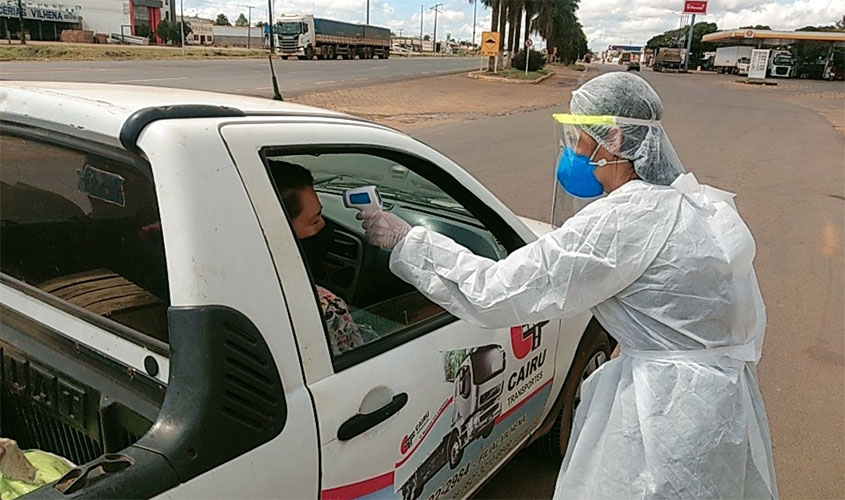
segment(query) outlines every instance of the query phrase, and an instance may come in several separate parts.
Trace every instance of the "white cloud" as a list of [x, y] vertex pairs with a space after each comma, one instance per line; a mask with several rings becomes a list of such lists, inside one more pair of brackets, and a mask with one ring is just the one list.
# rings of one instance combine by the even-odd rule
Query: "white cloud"
[[388, 3], [385, 2], [382, 6], [382, 13], [386, 15], [387, 16], [393, 16], [395, 12], [394, 8]]
[[[592, 50], [602, 50], [611, 44], [626, 44], [643, 45], [650, 38], [665, 31], [679, 28], [681, 0], [629, 0], [624, 4], [611, 0], [582, 1], [578, 14]], [[831, 24], [841, 17], [845, 10], [839, 0], [709, 0], [708, 15], [696, 17], [696, 21], [714, 22], [721, 31], [747, 25], [768, 25], [777, 30], [792, 30], [808, 25], [824, 25]]]

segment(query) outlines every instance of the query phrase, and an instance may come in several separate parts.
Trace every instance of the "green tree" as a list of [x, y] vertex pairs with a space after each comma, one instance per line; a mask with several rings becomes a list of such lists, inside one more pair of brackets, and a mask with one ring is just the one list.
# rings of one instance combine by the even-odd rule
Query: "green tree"
[[249, 25], [249, 22], [243, 13], [240, 13], [240, 14], [236, 21], [235, 22], [235, 26], [244, 27]]
[[[156, 31], [159, 37], [168, 42], [175, 44], [180, 44], [182, 35], [179, 22], [175, 22], [161, 21], [157, 27]], [[185, 34], [186, 38], [191, 32], [190, 24], [185, 22]]]
[[213, 24], [215, 25], [222, 26], [231, 26], [231, 24], [228, 19], [226, 15], [222, 13], [219, 13], [216, 19]]

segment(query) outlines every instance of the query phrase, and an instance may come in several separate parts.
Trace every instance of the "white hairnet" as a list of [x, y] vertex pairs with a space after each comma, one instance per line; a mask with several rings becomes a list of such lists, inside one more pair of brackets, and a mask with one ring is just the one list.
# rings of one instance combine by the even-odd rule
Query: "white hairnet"
[[[655, 121], [650, 125], [630, 124], [582, 126], [583, 130], [613, 154], [632, 161], [635, 171], [641, 179], [652, 184], [669, 185], [685, 170], [659, 121], [663, 113], [662, 103], [656, 91], [642, 78], [626, 72], [610, 72], [588, 81], [572, 93], [570, 113], [580, 115], [606, 115]], [[611, 132], [617, 126], [622, 132], [621, 145]]]

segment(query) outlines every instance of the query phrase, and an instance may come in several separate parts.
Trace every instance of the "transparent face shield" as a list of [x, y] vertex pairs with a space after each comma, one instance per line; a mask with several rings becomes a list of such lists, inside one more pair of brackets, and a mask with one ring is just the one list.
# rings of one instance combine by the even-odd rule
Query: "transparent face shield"
[[558, 113], [553, 115], [555, 122], [557, 147], [554, 166], [555, 176], [551, 223], [555, 227], [560, 227], [567, 220], [591, 203], [605, 195], [601, 193], [594, 196], [576, 196], [565, 190], [559, 181], [559, 168], [566, 155], [572, 155], [576, 152], [586, 157], [591, 166], [602, 166], [608, 163], [604, 159], [594, 163], [594, 158], [600, 146], [590, 150], [578, 149], [584, 126], [618, 126], [622, 124], [641, 125], [655, 125], [654, 121], [623, 117], [607, 116], [578, 115]]

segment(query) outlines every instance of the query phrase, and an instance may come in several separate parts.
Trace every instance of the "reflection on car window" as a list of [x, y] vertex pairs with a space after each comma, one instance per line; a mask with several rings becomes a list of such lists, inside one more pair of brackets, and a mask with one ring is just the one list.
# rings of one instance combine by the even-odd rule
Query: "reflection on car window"
[[[377, 186], [383, 200], [384, 208], [414, 225], [423, 225], [448, 236], [479, 254], [494, 259], [503, 258], [507, 252], [494, 237], [464, 205], [450, 196], [435, 184], [406, 166], [386, 157], [362, 153], [331, 153], [316, 155], [267, 155], [266, 161], [277, 190], [284, 191], [295, 181], [285, 176], [301, 176], [300, 168], [307, 169], [312, 179], [311, 186], [319, 201], [325, 231], [330, 237], [330, 244], [324, 253], [305, 239], [307, 231], [300, 230], [299, 240], [304, 260], [308, 263], [326, 323], [327, 339], [332, 353], [336, 358], [363, 346], [377, 343], [433, 318], [448, 314], [391, 273], [388, 268], [389, 252], [367, 244], [357, 210], [344, 207], [342, 197], [344, 190], [371, 185]], [[296, 234], [298, 213], [286, 205], [286, 211]], [[337, 306], [335, 311], [328, 311], [323, 297], [327, 292], [338, 298], [330, 302]]]

